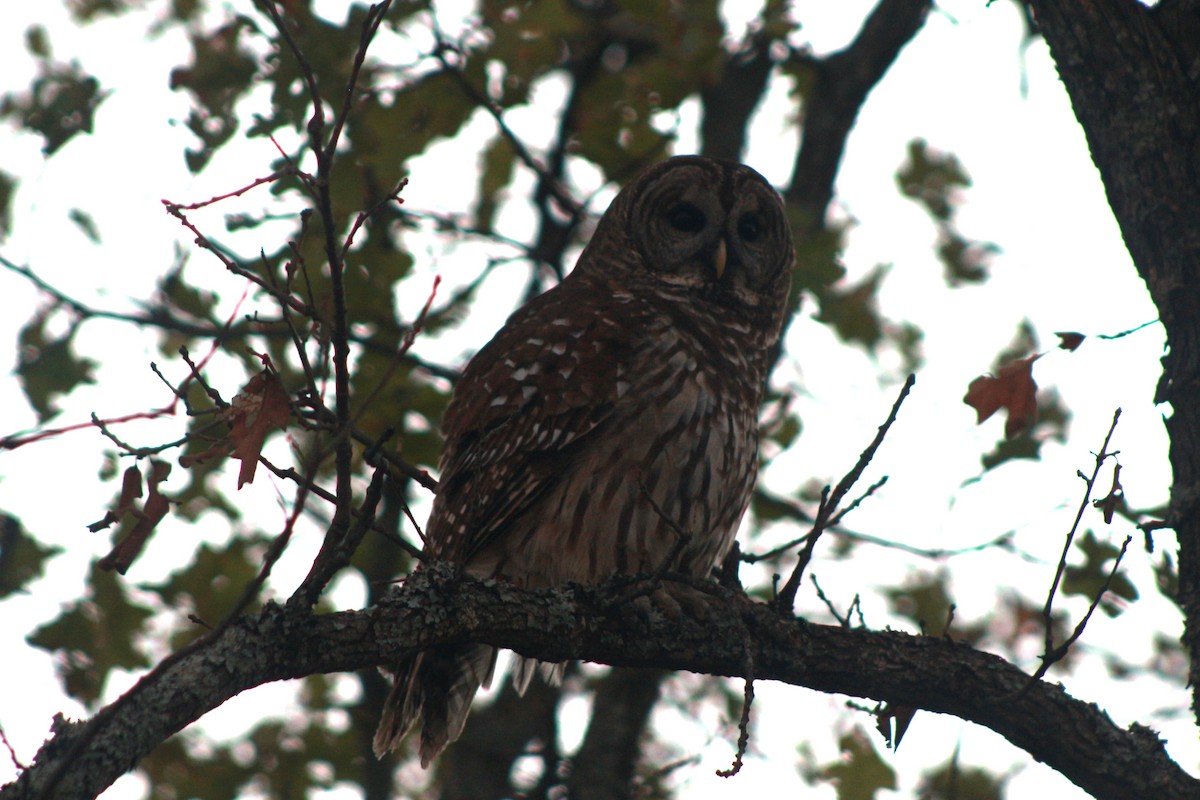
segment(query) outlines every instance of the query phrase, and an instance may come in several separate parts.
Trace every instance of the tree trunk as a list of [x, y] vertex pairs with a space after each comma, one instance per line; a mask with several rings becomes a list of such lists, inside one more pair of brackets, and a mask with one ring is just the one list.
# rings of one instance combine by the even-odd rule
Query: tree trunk
[[[1192, 0], [1166, 1], [1151, 9], [1133, 0], [1031, 0], [1031, 5], [1083, 129], [1129, 252], [1157, 307], [1167, 334], [1168, 351], [1155, 400], [1171, 404], [1166, 424], [1170, 439], [1170, 462], [1174, 472], [1168, 520], [1178, 535], [1179, 586], [1177, 599], [1185, 615], [1184, 645], [1190, 657], [1189, 682], [1194, 689], [1200, 685], [1200, 516], [1196, 515], [1200, 483], [1200, 402], [1196, 385], [1200, 372], [1200, 231], [1200, 102], [1200, 4]], [[1200, 704], [1193, 694], [1193, 713], [1200, 722]]]

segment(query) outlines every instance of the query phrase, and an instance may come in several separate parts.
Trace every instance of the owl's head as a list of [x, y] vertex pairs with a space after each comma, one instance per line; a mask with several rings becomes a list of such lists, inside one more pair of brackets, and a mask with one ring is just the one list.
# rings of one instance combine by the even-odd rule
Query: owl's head
[[759, 173], [741, 164], [698, 156], [678, 156], [659, 163], [642, 172], [620, 192], [600, 222], [588, 251], [602, 247], [602, 252], [585, 252], [578, 267], [585, 270], [634, 270], [644, 278], [690, 294], [700, 294], [720, 302], [782, 313], [794, 260], [794, 252], [781, 198]]

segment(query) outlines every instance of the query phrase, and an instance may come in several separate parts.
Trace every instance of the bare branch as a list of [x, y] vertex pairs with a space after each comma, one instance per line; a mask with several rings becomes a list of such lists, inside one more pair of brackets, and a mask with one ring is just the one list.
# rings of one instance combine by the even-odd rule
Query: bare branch
[[880, 446], [896, 418], [900, 408], [915, 383], [915, 375], [909, 374], [885, 422], [880, 426], [874, 439], [860, 455], [858, 461], [829, 494], [828, 486], [822, 496], [822, 500], [812, 527], [796, 565], [788, 580], [775, 599], [776, 607], [789, 612], [794, 606], [794, 602], [804, 570], [810, 561], [818, 539], [835, 517], [840, 520], [843, 515], [837, 513], [842, 500], [858, 480]]
[[1042, 613], [1044, 629], [1044, 647], [1042, 657], [1042, 666], [1038, 672], [1038, 677], [1042, 676], [1052, 663], [1060, 659], [1066, 653], [1053, 657], [1055, 650], [1053, 640], [1052, 612], [1053, 602], [1066, 567], [1066, 561], [1083, 515], [1089, 506], [1092, 491], [1101, 469], [1106, 460], [1117, 453], [1108, 451], [1108, 447], [1120, 417], [1121, 411], [1119, 407], [1114, 413], [1110, 427], [1099, 451], [1095, 453], [1095, 465], [1090, 478], [1080, 473], [1085, 482], [1085, 490], [1072, 524], [1066, 535], [1064, 545], [1057, 567]]

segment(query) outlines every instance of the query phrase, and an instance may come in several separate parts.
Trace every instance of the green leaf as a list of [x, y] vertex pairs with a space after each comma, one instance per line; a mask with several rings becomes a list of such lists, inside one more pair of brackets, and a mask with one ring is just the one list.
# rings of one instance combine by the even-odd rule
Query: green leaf
[[1039, 350], [1039, 341], [1032, 323], [1029, 319], [1025, 317], [1019, 324], [1012, 340], [1009, 345], [996, 356], [992, 368], [993, 372], [998, 372], [1001, 367], [1010, 362], [1028, 357]]
[[[1099, 595], [1112, 570], [1112, 562], [1121, 550], [1116, 544], [1099, 540], [1093, 530], [1089, 530], [1076, 542], [1086, 561], [1081, 565], [1067, 565], [1061, 587], [1065, 594], [1085, 597], [1090, 601]], [[1116, 598], [1129, 602], [1135, 601], [1140, 594], [1125, 574], [1118, 572], [1112, 579], [1099, 605], [1100, 609], [1110, 617], [1118, 616], [1125, 608]]]
[[191, 65], [177, 68], [170, 73], [170, 88], [190, 92], [197, 104], [189, 114], [186, 125], [200, 139], [201, 147], [187, 150], [186, 157], [189, 170], [199, 172], [222, 145], [229, 141], [238, 128], [239, 122], [234, 105], [251, 87], [258, 74], [259, 61], [243, 42], [245, 33], [254, 27], [245, 17], [239, 17], [210, 33], [195, 33], [191, 38], [193, 57]]
[[988, 269], [993, 256], [1000, 252], [1000, 248], [993, 243], [968, 240], [951, 227], [945, 225], [940, 232], [936, 253], [945, 268], [945, 274], [948, 285], [954, 288], [967, 284], [981, 284], [989, 275]]
[[814, 777], [835, 784], [838, 800], [873, 800], [880, 790], [895, 789], [897, 785], [895, 771], [883, 760], [860, 727], [840, 738], [841, 760], [824, 766]]
[[935, 575], [924, 576], [919, 583], [913, 583], [897, 588], [887, 589], [886, 594], [891, 603], [893, 612], [916, 623], [924, 634], [938, 636], [944, 634], [949, 615], [951, 601], [946, 585], [948, 578], [944, 572], [939, 572]]
[[967, 239], [957, 231], [954, 222], [957, 207], [962, 201], [960, 190], [970, 187], [971, 181], [958, 159], [951, 154], [944, 154], [930, 148], [923, 139], [914, 139], [908, 144], [908, 158], [897, 172], [896, 181], [903, 194], [925, 208], [932, 218], [938, 230], [937, 255], [945, 268], [945, 279], [951, 288], [980, 283], [986, 280], [991, 259], [1000, 250], [994, 243]]
[[23, 590], [25, 585], [42, 576], [46, 560], [62, 552], [61, 548], [52, 546], [43, 546], [25, 532], [19, 520], [0, 511], [0, 599]]
[[843, 341], [861, 344], [869, 351], [873, 351], [883, 338], [884, 324], [878, 309], [879, 288], [890, 267], [885, 265], [878, 265], [859, 282], [844, 288], [831, 287], [820, 293], [819, 298], [821, 307], [816, 320], [831, 325]]
[[189, 800], [225, 800], [242, 796], [241, 791], [258, 773], [265, 766], [254, 760], [234, 756], [232, 748], [206, 743], [204, 749], [187, 747], [185, 736], [174, 736], [159, 744], [138, 763], [138, 769], [145, 777], [150, 787], [150, 799], [155, 800], [182, 798]]
[[922, 800], [1001, 800], [1006, 780], [978, 767], [963, 767], [955, 760], [924, 776], [917, 794]]
[[[258, 536], [233, 538], [225, 547], [202, 544], [189, 565], [175, 572], [161, 584], [148, 585], [144, 588], [158, 595], [168, 607], [188, 611], [210, 625], [216, 625], [232, 610], [240, 599], [247, 584], [256, 577], [261, 566], [264, 553], [264, 539]], [[181, 644], [194, 637], [196, 631], [185, 631], [175, 637], [175, 644]]]
[[95, 111], [107, 95], [95, 78], [85, 73], [77, 63], [59, 64], [43, 59], [39, 66], [39, 74], [27, 93], [7, 94], [0, 101], [0, 119], [9, 119], [43, 137], [43, 154], [51, 156], [80, 132], [91, 133]]
[[1037, 423], [1012, 438], [1003, 438], [997, 442], [995, 449], [981, 457], [982, 470], [986, 472], [1008, 461], [1016, 459], [1040, 459], [1040, 447], [1050, 440], [1065, 442], [1067, 435], [1067, 428], [1072, 415], [1055, 389], [1044, 389], [1037, 392]]
[[[433, 140], [454, 135], [476, 110], [475, 104], [463, 86], [458, 75], [444, 70], [424, 75], [388, 97], [377, 94], [365, 98], [351, 121], [350, 135], [363, 166], [370, 166], [382, 182], [388, 182], [387, 176], [395, 174], [404, 161], [425, 151]], [[481, 64], [472, 59], [465, 65], [461, 79], [473, 87], [481, 87], [486, 81]]]
[[83, 210], [76, 208], [72, 208], [68, 213], [68, 217], [83, 233], [93, 244], [101, 244], [101, 238], [98, 229], [92, 216]]
[[54, 620], [36, 629], [27, 639], [30, 644], [59, 655], [56, 665], [68, 694], [90, 705], [99, 698], [109, 673], [114, 669], [137, 669], [149, 666], [149, 660], [136, 644], [144, 632], [144, 625], [153, 614], [150, 609], [131, 600], [122, 579], [116, 573], [104, 570], [92, 563], [85, 599], [71, 604]]
[[499, 195], [512, 178], [516, 161], [515, 153], [508, 139], [502, 136], [494, 138], [483, 154], [483, 167], [479, 177], [480, 198], [475, 211], [476, 225], [481, 231], [492, 231], [495, 213], [499, 204]]
[[28, 52], [39, 59], [48, 59], [51, 55], [51, 50], [47, 32], [45, 28], [41, 25], [33, 25], [25, 30], [25, 45]]
[[39, 313], [19, 332], [19, 354], [16, 372], [28, 400], [38, 415], [40, 421], [44, 421], [58, 412], [57, 398], [69, 393], [81, 384], [95, 382], [93, 374], [96, 364], [90, 359], [76, 357], [71, 343], [78, 327], [73, 326], [65, 335], [55, 337], [46, 330], [50, 309]]
[[5, 239], [11, 230], [12, 220], [12, 201], [18, 185], [17, 179], [0, 169], [0, 240]]
[[191, 283], [183, 277], [184, 266], [181, 262], [176, 268], [172, 269], [159, 280], [158, 289], [166, 305], [189, 318], [214, 323], [213, 310], [219, 299], [217, 295], [199, 285]]
[[797, 306], [799, 293], [804, 289], [819, 294], [846, 276], [846, 270], [840, 260], [845, 247], [846, 226], [842, 225], [819, 227], [800, 210], [790, 205], [786, 210], [796, 247], [796, 267], [792, 290], [792, 308]]
[[111, 16], [116, 16], [129, 10], [141, 7], [145, 3], [134, 0], [71, 0], [67, 4], [72, 16], [77, 21], [81, 23], [93, 22], [97, 17], [106, 15]]
[[949, 221], [959, 200], [954, 194], [956, 190], [969, 187], [972, 183], [955, 155], [941, 153], [929, 147], [925, 140], [919, 138], [908, 142], [908, 159], [896, 173], [896, 182], [902, 193], [924, 207], [936, 221]]
[[537, 78], [559, 65], [565, 42], [573, 43], [586, 25], [587, 18], [560, 0], [536, 3], [518, 2], [491, 2], [481, 4], [482, 21], [492, 31], [493, 40], [485, 56], [503, 70], [502, 79], [495, 84], [500, 94], [491, 98], [503, 107], [525, 102], [530, 87]]

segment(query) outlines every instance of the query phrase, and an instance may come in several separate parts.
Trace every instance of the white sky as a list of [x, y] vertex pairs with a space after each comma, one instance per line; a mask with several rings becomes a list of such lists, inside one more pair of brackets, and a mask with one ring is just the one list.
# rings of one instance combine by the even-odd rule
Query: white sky
[[[1034, 367], [1039, 385], [1057, 387], [1074, 416], [1067, 445], [1047, 444], [1041, 463], [1013, 463], [962, 489], [1002, 430], [998, 418], [978, 428], [961, 395], [1028, 317], [1048, 351], [1058, 330], [1116, 334], [1157, 316], [1120, 240], [1083, 139], [1043, 44], [1020, 51], [1021, 22], [1012, 3], [946, 0], [868, 100], [848, 146], [838, 185], [838, 212], [857, 221], [844, 261], [854, 277], [881, 263], [894, 264], [880, 298], [886, 316], [919, 324], [926, 334], [917, 387], [866, 480], [890, 473], [890, 484], [849, 520], [856, 529], [923, 547], [962, 547], [1017, 528], [1017, 544], [1040, 564], [991, 553], [962, 557], [948, 564], [961, 619], [984, 617], [1009, 587], [1042, 598], [1081, 488], [1075, 469], [1089, 469], [1116, 406], [1125, 409], [1116, 435], [1127, 499], [1137, 508], [1162, 503], [1169, 484], [1161, 410], [1151, 404], [1163, 339], [1157, 326], [1109, 343], [1091, 339], [1075, 354], [1051, 352]], [[175, 243], [187, 241], [159, 201], [204, 199], [266, 174], [275, 151], [263, 140], [239, 143], [199, 179], [184, 169], [186, 98], [166, 90], [168, 70], [188, 51], [179, 33], [146, 41], [140, 20], [102, 21], [82, 33], [71, 29], [59, 4], [6, 4], [0, 11], [0, 88], [25, 87], [33, 74], [21, 38], [31, 21], [47, 25], [57, 56], [77, 58], [113, 92], [98, 111], [96, 136], [79, 137], [46, 162], [38, 140], [0, 127], [0, 168], [23, 179], [14, 209], [14, 230], [0, 252], [88, 303], [126, 310], [172, 262]], [[24, 645], [23, 635], [82, 592], [88, 561], [107, 550], [108, 540], [83, 528], [101, 515], [115, 488], [96, 480], [100, 436], [88, 431], [0, 456], [0, 509], [16, 515], [40, 538], [68, 549], [28, 594], [0, 604], [0, 646], [6, 654], [6, 690], [0, 690], [0, 723], [22, 759], [31, 760], [56, 710], [78, 717], [84, 710], [61, 694], [47, 654]], [[801, 320], [789, 340], [793, 368], [802, 378], [803, 439], [768, 474], [769, 485], [784, 492], [810, 479], [837, 480], [873, 435], [899, 388], [863, 355], [840, 346], [823, 326]], [[837, 757], [837, 734], [870, 720], [837, 716], [845, 700], [793, 687], [759, 684], [754, 757], [732, 784], [712, 775], [730, 763], [734, 739], [728, 720], [673, 726], [682, 748], [703, 758], [679, 792], [686, 797], [750, 796], [795, 784], [796, 742], [807, 740], [819, 764]], [[947, 291], [931, 247], [936, 232], [924, 212], [898, 194], [892, 177], [916, 135], [958, 156], [974, 180], [957, 218], [964, 235], [1000, 244], [990, 281], [982, 287]], [[1084, 797], [1080, 790], [987, 731], [949, 717], [920, 713], [898, 755], [884, 754], [901, 774], [901, 790], [879, 798], [912, 797], [915, 770], [944, 762], [960, 743], [963, 763], [1013, 772], [1008, 796]], [[145, 364], [162, 359], [148, 343], [115, 323], [88, 325], [78, 349], [104, 362], [99, 385], [78, 394], [57, 423], [131, 412], [168, 402]], [[1121, 725], [1137, 720], [1162, 730], [1177, 761], [1194, 771], [1200, 756], [1183, 689], [1153, 680], [1119, 684], [1085, 658], [1073, 675], [1051, 674], [1078, 697], [1102, 704]], [[1178, 636], [1178, 612], [1155, 594], [1145, 596], [1115, 621], [1097, 614], [1083, 642], [1085, 650], [1116, 649], [1133, 660], [1150, 652], [1153, 631]], [[413, 209], [460, 207], [474, 180], [455, 144], [414, 166], [405, 202]], [[778, 85], [755, 124], [746, 161], [780, 185], [790, 173], [796, 135], [786, 126], [786, 86]], [[844, 608], [866, 580], [900, 586], [913, 570], [888, 552], [864, 547], [850, 564], [819, 561], [813, 567], [827, 593]], [[873, 2], [798, 3], [796, 12], [818, 53], [845, 45]], [[204, 520], [197, 530], [168, 526], [128, 577], [134, 583], [160, 580], [200, 535], [219, 542], [234, 534], [215, 520]], [[248, 707], [284, 710], [291, 692], [279, 686], [257, 690], [210, 715], [205, 729], [231, 737], [246, 726]], [[0, 334], [8, 342], [41, 298], [25, 281], [0, 271]], [[509, 310], [497, 299], [457, 338], [421, 343], [426, 352], [453, 359], [480, 346]], [[434, 272], [452, 273], [457, 259], [481, 257], [468, 250], [428, 254], [399, 304], [409, 316], [420, 305]], [[275, 487], [263, 480], [237, 495], [251, 522], [271, 532], [282, 518]], [[0, 383], [5, 434], [34, 424], [15, 379]], [[238, 294], [201, 252], [192, 254], [188, 275]], [[66, 218], [73, 206], [91, 212], [105, 240], [94, 247]], [[298, 542], [276, 573], [284, 583], [310, 559], [315, 539]], [[864, 612], [873, 627], [900, 625], [878, 596], [864, 592]], [[1149, 563], [1135, 541], [1125, 563], [1138, 586], [1153, 586]], [[511, 125], [536, 145], [544, 116], [514, 110]], [[104, 795], [108, 798], [140, 797], [141, 783], [129, 776]], [[807, 586], [800, 607], [819, 621], [827, 617]], [[487, 297], [510, 298], [520, 289], [494, 277]], [[348, 606], [361, 601], [357, 586], [343, 586], [338, 598]], [[11, 375], [15, 350], [0, 346], [0, 368]], [[519, 235], [525, 223], [509, 210], [502, 219]], [[1118, 544], [1129, 526], [1097, 531]], [[0, 757], [0, 782], [12, 779], [13, 766]], [[480, 140], [493, 130], [480, 120], [470, 133]], [[126, 675], [106, 691], [113, 697], [133, 679]], [[223, 210], [204, 219], [218, 233]], [[551, 103], [556, 88], [547, 84], [538, 99]], [[810, 796], [834, 797], [828, 785]], [[522, 175], [512, 193], [530, 184]]]

